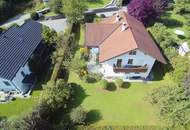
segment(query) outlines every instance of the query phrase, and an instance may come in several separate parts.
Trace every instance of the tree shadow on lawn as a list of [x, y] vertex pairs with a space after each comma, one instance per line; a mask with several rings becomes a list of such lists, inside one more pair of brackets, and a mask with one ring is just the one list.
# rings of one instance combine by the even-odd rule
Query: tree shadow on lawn
[[74, 83], [71, 83], [71, 85], [73, 89], [73, 96], [72, 101], [70, 105], [71, 108], [75, 108], [82, 104], [83, 100], [88, 96], [90, 96], [86, 94], [84, 89], [78, 84]]
[[170, 28], [182, 27], [183, 25], [183, 23], [182, 22], [172, 18], [168, 19], [169, 18], [163, 18], [159, 21], [162, 23], [166, 26]]
[[94, 110], [90, 110], [87, 114], [87, 116], [86, 120], [87, 124], [92, 124], [97, 122], [102, 119], [102, 115], [99, 110], [95, 109]]

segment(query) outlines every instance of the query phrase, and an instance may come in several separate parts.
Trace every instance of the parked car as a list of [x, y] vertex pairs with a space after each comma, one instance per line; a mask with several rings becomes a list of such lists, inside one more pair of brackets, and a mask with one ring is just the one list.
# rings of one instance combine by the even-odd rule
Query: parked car
[[39, 13], [37, 14], [45, 14], [49, 12], [50, 12], [50, 8], [48, 7], [43, 9], [35, 12]]

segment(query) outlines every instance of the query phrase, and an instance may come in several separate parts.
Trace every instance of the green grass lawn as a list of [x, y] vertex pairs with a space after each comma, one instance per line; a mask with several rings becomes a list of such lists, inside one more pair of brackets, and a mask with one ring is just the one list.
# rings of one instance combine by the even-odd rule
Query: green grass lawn
[[37, 82], [36, 86], [32, 92], [32, 94], [30, 98], [26, 99], [21, 99], [17, 98], [17, 99], [9, 103], [5, 104], [0, 104], [0, 117], [4, 117], [8, 118], [12, 116], [19, 116], [25, 113], [30, 111], [35, 105], [36, 104], [37, 104], [40, 98], [41, 94], [42, 90], [43, 92], [42, 85], [43, 84], [44, 84], [50, 79], [51, 73], [51, 68], [50, 70], [44, 71], [44, 72], [40, 77]]
[[89, 111], [89, 116], [87, 116], [88, 119], [92, 121], [93, 125], [99, 126], [112, 125], [122, 125], [120, 126], [129, 125], [134, 126], [138, 125], [149, 126], [158, 126], [163, 124], [159, 121], [158, 113], [157, 109], [149, 103], [146, 99], [147, 93], [151, 91], [154, 88], [158, 86], [163, 82], [161, 81], [155, 81], [152, 83], [132, 83], [129, 88], [117, 88], [117, 89], [113, 91], [103, 90], [100, 85], [100, 83], [91, 83], [93, 84], [86, 83], [80, 80], [77, 75], [73, 72], [70, 72], [69, 82], [74, 82], [81, 86], [80, 90], [79, 88], [78, 87], [78, 92], [76, 96], [80, 99], [80, 102], [83, 107], [88, 111]]
[[110, 2], [112, 1], [110, 0], [87, 0], [87, 7], [90, 8], [96, 8], [103, 7], [109, 3]]
[[[177, 43], [182, 43], [190, 39], [189, 30], [190, 30], [189, 26], [188, 26], [184, 24], [188, 21], [187, 20], [184, 16], [177, 14], [171, 12], [173, 11], [167, 11], [162, 17], [162, 19], [164, 19], [170, 22], [168, 23], [170, 24], [166, 24], [167, 29], [172, 37], [174, 38]], [[181, 30], [185, 32], [184, 38], [180, 38], [173, 32], [176, 30]]]
[[38, 102], [41, 91], [39, 90], [35, 90], [32, 94], [31, 98], [27, 99], [19, 99], [17, 98], [16, 100], [6, 104], [0, 104], [0, 116], [10, 118], [8, 117], [14, 116], [18, 116], [26, 112], [27, 112]]

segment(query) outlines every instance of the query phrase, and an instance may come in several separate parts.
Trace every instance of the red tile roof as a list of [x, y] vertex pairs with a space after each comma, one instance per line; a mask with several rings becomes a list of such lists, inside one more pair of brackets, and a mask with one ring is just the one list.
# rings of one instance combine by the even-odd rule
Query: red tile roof
[[[142, 23], [134, 18], [134, 17], [129, 15], [129, 14], [124, 12], [120, 12], [119, 15], [121, 18], [119, 22], [115, 22], [116, 16], [111, 17], [103, 19], [100, 23], [93, 24], [88, 23], [86, 26], [86, 40], [85, 42], [86, 46], [93, 47], [99, 47], [100, 50], [99, 55], [99, 61], [102, 62], [113, 58], [128, 52], [135, 49], [138, 49], [156, 59], [162, 63], [166, 64], [166, 60], [165, 60], [156, 44], [151, 37]], [[122, 25], [123, 21], [127, 26], [126, 30], [122, 31]]]
[[103, 42], [107, 37], [108, 36], [120, 25], [118, 24], [105, 24], [91, 23], [87, 23], [86, 26], [85, 35], [86, 33], [85, 38], [85, 45], [89, 47], [98, 47], [101, 42], [102, 44], [102, 40]]

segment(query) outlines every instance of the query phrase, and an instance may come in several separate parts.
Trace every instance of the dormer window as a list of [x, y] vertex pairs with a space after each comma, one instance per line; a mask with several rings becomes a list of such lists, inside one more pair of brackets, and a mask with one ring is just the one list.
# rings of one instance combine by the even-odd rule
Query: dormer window
[[136, 51], [131, 51], [130, 50], [129, 55], [136, 55]]

